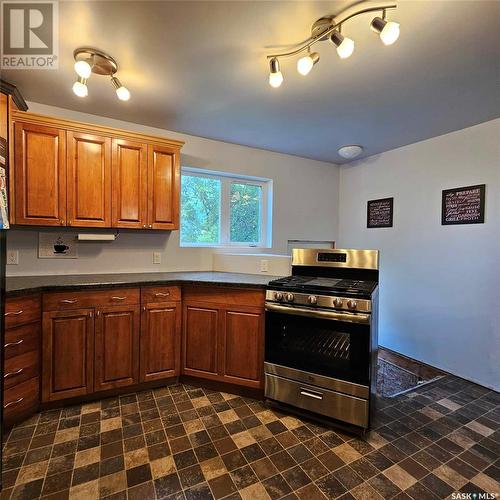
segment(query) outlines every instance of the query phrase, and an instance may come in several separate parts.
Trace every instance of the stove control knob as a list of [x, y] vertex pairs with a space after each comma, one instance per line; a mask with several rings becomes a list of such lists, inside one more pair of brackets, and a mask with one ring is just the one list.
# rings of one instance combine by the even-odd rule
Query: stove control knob
[[334, 306], [338, 308], [342, 307], [343, 303], [343, 301], [342, 299], [337, 297], [338, 298], [334, 298], [333, 302]]
[[308, 300], [308, 303], [312, 305], [316, 305], [317, 303], [317, 296], [311, 295], [310, 295], [307, 300]]
[[278, 301], [280, 302], [283, 301], [284, 297], [282, 292], [275, 292], [274, 294], [274, 298]]
[[356, 309], [357, 307], [357, 302], [354, 300], [348, 300], [347, 305], [349, 309]]
[[287, 293], [286, 296], [286, 300], [289, 302], [293, 302], [294, 300], [294, 295], [291, 293]]

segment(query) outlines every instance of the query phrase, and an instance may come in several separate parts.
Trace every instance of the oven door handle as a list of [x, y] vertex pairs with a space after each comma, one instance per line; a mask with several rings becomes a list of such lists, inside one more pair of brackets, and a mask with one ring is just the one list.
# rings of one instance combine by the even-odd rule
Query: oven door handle
[[362, 324], [370, 324], [370, 315], [366, 314], [358, 313], [338, 312], [314, 309], [315, 310], [298, 307], [292, 307], [269, 303], [265, 303], [265, 307], [266, 311], [283, 313], [287, 314], [339, 321]]

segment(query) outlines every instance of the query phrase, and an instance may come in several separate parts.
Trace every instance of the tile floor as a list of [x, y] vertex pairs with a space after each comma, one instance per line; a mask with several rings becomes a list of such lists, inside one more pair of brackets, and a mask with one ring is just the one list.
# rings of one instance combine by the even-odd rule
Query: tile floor
[[396, 398], [382, 398], [372, 430], [364, 440], [267, 409], [262, 403], [233, 395], [180, 385], [104, 400], [94, 403], [39, 414], [11, 431], [4, 447], [2, 499], [69, 498], [90, 500], [95, 498], [147, 500], [157, 498], [188, 499], [297, 499], [312, 500], [330, 498], [370, 500], [395, 498], [423, 500], [449, 497], [453, 491], [500, 493], [500, 394], [451, 376], [446, 376], [438, 381]]

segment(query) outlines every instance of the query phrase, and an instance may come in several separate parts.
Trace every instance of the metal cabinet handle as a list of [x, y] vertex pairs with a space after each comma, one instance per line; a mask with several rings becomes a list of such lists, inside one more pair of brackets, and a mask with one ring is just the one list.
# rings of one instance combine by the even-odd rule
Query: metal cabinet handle
[[16, 342], [12, 342], [4, 344], [4, 348], [15, 346], [22, 344], [24, 341], [24, 339], [21, 339]]
[[20, 310], [12, 312], [7, 312], [4, 314], [6, 317], [9, 316], [16, 316], [20, 315], [24, 312], [23, 310]]
[[158, 292], [153, 295], [156, 297], [166, 297], [170, 295], [170, 293], [169, 292], [165, 293]]
[[24, 399], [24, 397], [22, 397], [14, 401], [11, 401], [3, 405], [4, 410], [5, 409], [13, 405], [15, 405], [21, 403]]
[[149, 224], [149, 228], [152, 228], [152, 224]]
[[126, 299], [128, 297], [124, 296], [122, 297], [120, 296], [112, 296], [111, 299], [113, 300], [122, 301]]
[[144, 223], [143, 228], [147, 228], [147, 225], [145, 224]]
[[300, 389], [300, 394], [303, 396], [309, 397], [314, 399], [321, 400], [323, 399], [323, 395], [320, 393], [315, 393], [303, 388]]
[[77, 302], [77, 299], [64, 299], [60, 301], [60, 303], [67, 304], [73, 304]]
[[23, 372], [24, 370], [24, 368], [21, 368], [15, 371], [11, 372], [9, 372], [4, 374], [4, 379], [15, 376]]

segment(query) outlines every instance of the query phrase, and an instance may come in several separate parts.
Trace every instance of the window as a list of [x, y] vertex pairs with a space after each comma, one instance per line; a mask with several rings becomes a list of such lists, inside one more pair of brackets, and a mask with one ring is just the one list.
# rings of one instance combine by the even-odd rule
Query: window
[[183, 167], [181, 179], [181, 212], [180, 237], [182, 246], [220, 246], [267, 247], [270, 241], [270, 218], [269, 214], [272, 180], [247, 177], [234, 177], [224, 173], [217, 173]]

